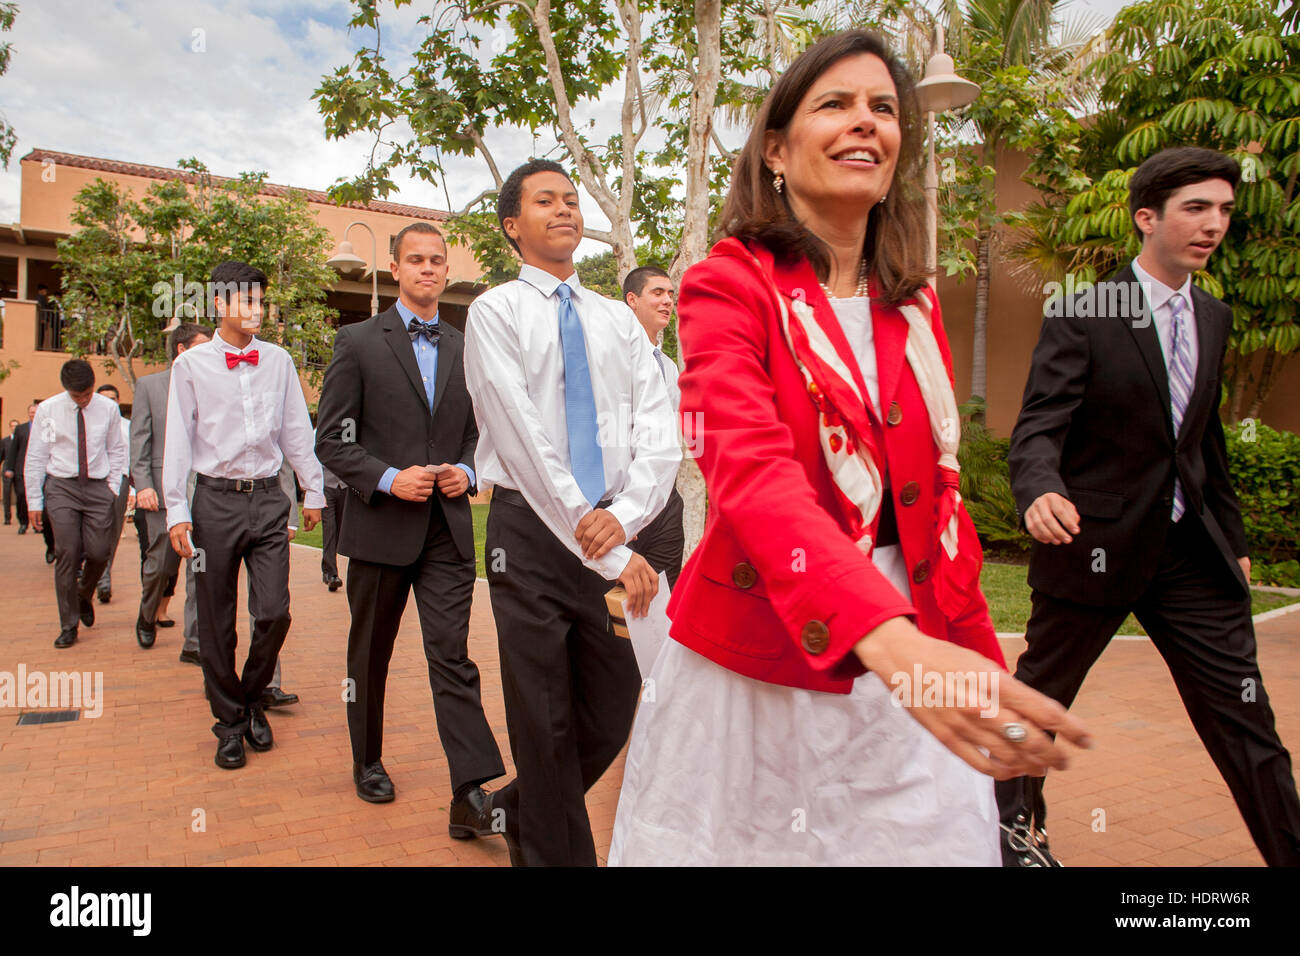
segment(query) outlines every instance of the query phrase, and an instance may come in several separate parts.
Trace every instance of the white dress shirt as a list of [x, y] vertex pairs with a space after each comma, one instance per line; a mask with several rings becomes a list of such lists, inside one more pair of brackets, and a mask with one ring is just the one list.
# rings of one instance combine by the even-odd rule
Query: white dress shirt
[[[464, 367], [479, 429], [475, 466], [481, 489], [497, 485], [518, 490], [542, 521], [586, 566], [612, 581], [621, 574], [633, 554], [626, 545], [615, 546], [600, 560], [584, 559], [574, 532], [579, 522], [592, 509], [573, 476], [569, 459], [563, 354], [559, 332], [558, 297], [553, 295], [561, 280], [533, 266], [523, 265], [519, 279], [491, 289], [471, 303], [466, 329]], [[583, 288], [576, 274], [566, 280], [583, 329], [596, 409], [607, 498], [614, 499], [608, 509], [630, 539], [662, 510], [673, 487], [681, 457], [678, 430], [663, 378], [651, 354], [651, 344], [629, 307]]]
[[676, 417], [680, 407], [680, 389], [678, 383], [679, 371], [675, 362], [664, 354], [660, 346], [654, 346], [653, 351], [653, 357], [660, 370], [665, 382], [673, 412]]
[[[227, 479], [262, 479], [276, 476], [284, 460], [289, 460], [305, 490], [304, 508], [324, 508], [322, 468], [314, 453], [314, 431], [293, 360], [285, 349], [254, 337], [242, 351], [222, 339], [219, 330], [210, 341], [186, 350], [174, 360], [171, 373], [164, 445], [163, 488], [168, 528], [192, 520], [185, 487], [190, 472]], [[233, 369], [227, 366], [226, 353], [242, 354], [258, 351], [259, 364], [238, 363]]]
[[[40, 403], [31, 425], [24, 467], [27, 503], [30, 510], [44, 511], [43, 483], [46, 476], [76, 479], [79, 471], [78, 436], [78, 407], [68, 392], [64, 391]], [[107, 481], [115, 496], [119, 491], [120, 478], [127, 472], [128, 446], [122, 441], [121, 418], [117, 404], [102, 394], [95, 393], [83, 412], [86, 432], [87, 474], [90, 479]]]
[[1142, 285], [1149, 304], [1167, 370], [1170, 366], [1172, 342], [1172, 310], [1169, 302], [1175, 293], [1182, 295], [1191, 366], [1194, 375], [1199, 359], [1199, 345], [1191, 287], [1191, 276], [1186, 277], [1181, 287], [1176, 290], [1171, 288], [1149, 274], [1135, 258], [1131, 264], [1136, 277]]

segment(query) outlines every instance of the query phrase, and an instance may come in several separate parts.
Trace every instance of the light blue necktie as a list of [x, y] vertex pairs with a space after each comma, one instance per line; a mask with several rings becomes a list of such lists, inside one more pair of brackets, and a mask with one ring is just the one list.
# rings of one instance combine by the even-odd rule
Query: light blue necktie
[[[1168, 366], [1172, 424], [1176, 442], [1181, 424], [1189, 404], [1194, 385], [1194, 370], [1192, 359], [1187, 317], [1183, 297], [1176, 293], [1169, 301], [1171, 313], [1171, 345]], [[1176, 523], [1184, 515], [1185, 503], [1180, 479], [1175, 477], [1172, 519]]]
[[605, 490], [602, 453], [599, 442], [596, 409], [582, 325], [572, 302], [572, 288], [561, 282], [555, 293], [559, 298], [559, 328], [564, 365], [566, 425], [571, 471], [585, 497], [593, 507], [601, 500]]

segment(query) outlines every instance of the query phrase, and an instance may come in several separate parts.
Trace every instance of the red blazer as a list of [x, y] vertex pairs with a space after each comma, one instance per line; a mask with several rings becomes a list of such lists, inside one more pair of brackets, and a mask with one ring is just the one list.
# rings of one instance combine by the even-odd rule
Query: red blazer
[[[850, 539], [819, 442], [816, 410], [782, 333], [777, 303], [740, 241], [727, 238], [684, 275], [679, 296], [679, 335], [686, 367], [679, 380], [684, 434], [704, 474], [709, 494], [709, 514], [704, 537], [685, 566], [669, 605], [672, 638], [720, 665], [751, 678], [782, 685], [846, 694], [864, 669], [851, 649], [870, 630], [894, 616], [909, 616], [925, 634], [969, 647], [1005, 667], [983, 595], [976, 588], [967, 607], [951, 621], [937, 608], [928, 574], [937, 556], [936, 497], [941, 487], [927, 410], [904, 354], [908, 323], [897, 310], [873, 300], [872, 309], [882, 411], [870, 409], [880, 469], [893, 497], [901, 547], [911, 576], [912, 602], [907, 601]], [[809, 263], [774, 264], [770, 252], [754, 249], [785, 295], [801, 290], [847, 366], [856, 371], [857, 363]], [[933, 329], [951, 378], [951, 356], [934, 293], [924, 287], [933, 304]]]

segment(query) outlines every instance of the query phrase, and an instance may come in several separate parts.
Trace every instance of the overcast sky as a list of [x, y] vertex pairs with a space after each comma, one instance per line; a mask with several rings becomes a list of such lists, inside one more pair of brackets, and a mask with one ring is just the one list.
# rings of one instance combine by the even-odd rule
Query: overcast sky
[[[0, 80], [0, 109], [19, 136], [8, 170], [0, 171], [0, 222], [19, 219], [19, 159], [34, 147], [162, 166], [194, 155], [220, 176], [264, 170], [272, 182], [320, 190], [363, 169], [371, 145], [368, 136], [328, 142], [312, 94], [325, 74], [346, 63], [370, 33], [350, 36], [346, 27], [353, 7], [343, 0], [19, 0], [19, 14], [7, 38], [13, 46], [9, 70]], [[384, 50], [399, 60], [418, 46], [422, 34], [416, 19], [434, 4], [418, 0], [398, 11], [381, 4]], [[463, 204], [492, 184], [485, 168], [473, 159], [450, 160], [449, 189], [453, 206]], [[533, 155], [547, 153], [554, 143], [496, 132], [487, 138], [504, 172]], [[398, 178], [400, 192], [389, 200], [446, 209], [442, 189]], [[1109, 17], [1128, 0], [1076, 0], [1071, 8]], [[583, 211], [591, 227], [605, 225], [594, 201], [586, 199]], [[582, 254], [603, 248], [586, 242]]]

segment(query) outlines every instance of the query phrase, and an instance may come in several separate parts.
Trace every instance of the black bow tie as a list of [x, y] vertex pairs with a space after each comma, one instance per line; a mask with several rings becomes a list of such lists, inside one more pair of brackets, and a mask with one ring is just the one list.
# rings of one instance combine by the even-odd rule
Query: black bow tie
[[408, 323], [407, 330], [412, 342], [422, 335], [433, 345], [437, 345], [440, 335], [440, 328], [438, 323], [428, 322], [423, 322], [417, 319], [413, 319]]

